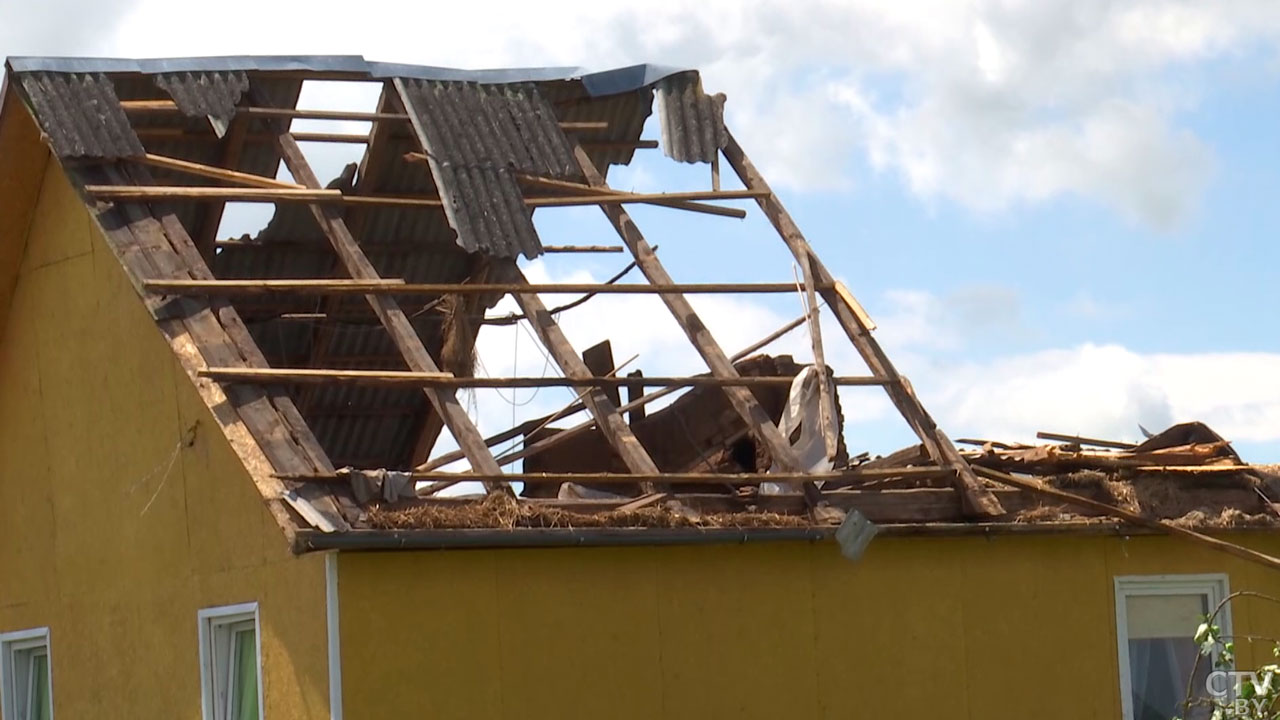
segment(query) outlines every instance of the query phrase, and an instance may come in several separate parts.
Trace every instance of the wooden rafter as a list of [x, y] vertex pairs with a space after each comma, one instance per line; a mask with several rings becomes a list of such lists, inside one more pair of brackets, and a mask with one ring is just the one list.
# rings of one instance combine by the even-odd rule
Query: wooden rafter
[[723, 149], [724, 155], [746, 188], [762, 192], [756, 201], [793, 254], [797, 262], [811, 269], [816, 285], [852, 343], [874, 374], [886, 381], [884, 386], [891, 400], [924, 445], [931, 458], [938, 464], [956, 468], [958, 485], [969, 514], [980, 517], [992, 517], [1005, 514], [999, 501], [976, 475], [922, 406], [906, 378], [898, 373], [862, 319], [863, 315], [855, 312], [834, 288], [835, 279], [813, 251], [795, 223], [730, 133], [728, 142]]
[[[803, 469], [796, 453], [749, 389], [738, 386], [728, 386], [724, 391], [730, 403], [743, 419], [753, 437], [765, 445], [774, 461], [785, 470], [798, 471]], [[732, 362], [711, 334], [682, 293], [668, 293], [660, 295], [675, 320], [716, 377], [735, 378], [740, 376]], [[634, 258], [638, 267], [650, 283], [659, 286], [673, 286], [673, 281], [625, 209], [620, 204], [602, 204], [601, 208]], [[589, 184], [594, 187], [607, 188], [607, 183], [582, 147], [575, 144], [574, 155]], [[816, 507], [820, 499], [820, 492], [810, 480], [802, 484], [807, 502]]]
[[[559, 326], [537, 294], [530, 292], [514, 292], [511, 296], [529, 320], [530, 325], [564, 375], [582, 395], [582, 399], [607, 441], [631, 471], [640, 474], [657, 474], [659, 469], [619, 412], [616, 405], [600, 387], [608, 380], [618, 379], [595, 377], [564, 335]], [[641, 492], [646, 493], [656, 492], [653, 483], [647, 480], [640, 483]], [[528, 282], [512, 261], [510, 269], [519, 279]]]
[[[366, 139], [368, 143], [359, 168], [356, 190], [361, 193], [371, 191], [379, 169], [369, 161], [376, 151], [379, 158], [384, 156], [385, 152], [379, 152], [380, 146], [386, 142], [388, 124], [381, 121], [373, 121]], [[329, 323], [320, 323], [313, 332], [308, 364], [314, 368], [322, 368], [332, 364], [330, 358], [334, 340], [340, 333], [336, 325]], [[350, 210], [344, 217], [353, 236], [358, 240], [363, 237], [363, 229], [369, 208], [357, 207]], [[319, 394], [319, 387], [305, 387], [299, 394], [298, 403], [301, 410], [306, 413], [313, 408]], [[340, 297], [326, 297], [320, 304], [320, 310], [326, 317], [335, 315], [343, 307], [344, 299]], [[335, 255], [329, 256], [328, 276], [342, 276], [344, 272], [340, 259]], [[434, 415], [432, 411], [428, 409], [425, 414]], [[424, 407], [430, 408], [431, 404], [427, 402]]]
[[[501, 470], [478, 430], [467, 415], [450, 388], [424, 388], [424, 392], [463, 450], [475, 471], [496, 477], [501, 475]], [[439, 372], [439, 368], [431, 357], [406, 316], [394, 298], [382, 295], [370, 295], [366, 298], [411, 370], [419, 372]], [[333, 247], [350, 277], [361, 280], [379, 280], [378, 274], [354, 239], [341, 216], [333, 207], [320, 204], [311, 204], [310, 210]], [[320, 183], [287, 128], [279, 134], [278, 145], [284, 162], [295, 179], [309, 188], [320, 188]], [[485, 481], [486, 491], [510, 490], [504, 480]]]

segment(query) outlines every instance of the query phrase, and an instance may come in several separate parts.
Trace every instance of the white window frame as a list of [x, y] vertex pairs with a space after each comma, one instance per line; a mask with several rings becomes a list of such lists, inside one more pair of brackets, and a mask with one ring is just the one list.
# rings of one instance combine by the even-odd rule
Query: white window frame
[[[25, 708], [21, 716], [18, 711], [17, 703], [18, 699], [15, 685], [17, 669], [16, 653], [42, 649], [47, 659], [48, 687], [50, 698], [53, 698], [52, 665], [50, 631], [48, 627], [40, 627], [31, 629], [0, 633], [0, 707], [3, 711], [3, 720], [17, 720], [26, 716], [31, 708]], [[31, 691], [30, 686], [26, 692], [29, 700]], [[28, 676], [29, 682], [35, 678]]]
[[[234, 626], [251, 622], [255, 633], [255, 655], [257, 680], [258, 720], [264, 716], [261, 639], [258, 604], [255, 602], [208, 608], [198, 611], [198, 630], [200, 661], [202, 713], [204, 720], [223, 720], [227, 711], [217, 712], [217, 677], [214, 641], [220, 631], [233, 631]], [[229, 683], [233, 676], [229, 667], [223, 670]], [[234, 658], [233, 644], [227, 652]]]
[[[1223, 573], [1203, 574], [1151, 575], [1118, 576], [1114, 578], [1116, 623], [1122, 709], [1124, 720], [1133, 720], [1132, 693], [1132, 684], [1128, 643], [1127, 598], [1133, 596], [1200, 594], [1209, 596], [1207, 606], [1210, 613], [1230, 594], [1228, 574]], [[1223, 636], [1231, 636], [1231, 608], [1226, 604], [1214, 622], [1220, 627]], [[1195, 634], [1194, 627], [1187, 629], [1188, 638]], [[1217, 659], [1216, 652], [1212, 660]], [[1207, 659], [1201, 662], [1211, 662]]]

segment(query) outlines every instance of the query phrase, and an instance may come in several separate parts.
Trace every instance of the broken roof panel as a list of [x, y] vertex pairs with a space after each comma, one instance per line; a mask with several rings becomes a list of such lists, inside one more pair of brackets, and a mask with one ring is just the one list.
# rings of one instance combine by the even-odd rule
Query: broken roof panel
[[561, 129], [554, 110], [534, 85], [528, 83], [495, 85], [403, 79], [399, 83], [402, 99], [424, 134], [428, 153], [442, 164], [507, 167], [529, 174], [564, 179], [581, 178], [570, 143]]
[[156, 85], [167, 92], [173, 99], [182, 113], [188, 116], [206, 116], [215, 121], [215, 129], [220, 137], [236, 114], [235, 107], [249, 87], [249, 81], [245, 72], [233, 71], [228, 72], [165, 73], [155, 76]]
[[562, 179], [581, 179], [581, 174], [553, 109], [532, 84], [486, 85], [475, 83], [426, 81], [401, 78], [395, 83], [424, 148], [449, 221], [462, 248], [508, 258], [522, 254], [531, 259], [541, 254], [541, 246], [515, 173]]
[[656, 84], [661, 124], [662, 145], [666, 156], [681, 162], [712, 162], [721, 148], [727, 144], [728, 137], [724, 122], [725, 94], [709, 95], [703, 91], [700, 75], [694, 71], [667, 76]]
[[20, 76], [21, 85], [33, 107], [35, 116], [42, 130], [48, 137], [54, 153], [65, 158], [117, 159], [144, 155], [145, 151], [118, 99], [112, 81], [100, 74], [27, 73]]

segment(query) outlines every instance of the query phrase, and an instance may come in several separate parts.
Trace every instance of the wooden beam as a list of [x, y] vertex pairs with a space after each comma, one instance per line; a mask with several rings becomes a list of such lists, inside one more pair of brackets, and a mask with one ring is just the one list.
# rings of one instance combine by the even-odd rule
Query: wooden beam
[[[193, 132], [185, 128], [169, 127], [134, 128], [140, 138], [160, 138], [180, 140], [186, 142], [218, 142], [222, 139], [209, 132]], [[367, 134], [314, 132], [293, 132], [294, 140], [301, 143], [369, 144], [370, 140]], [[584, 138], [580, 142], [584, 147], [594, 150], [620, 150], [655, 149], [659, 147], [658, 141], [652, 140], [630, 141], [600, 141]], [[245, 135], [245, 141], [249, 143], [275, 143], [274, 135], [259, 133]]]
[[1080, 445], [1086, 445], [1123, 450], [1132, 450], [1138, 446], [1132, 443], [1090, 438], [1086, 437], [1040, 431], [1036, 433], [1036, 438]]
[[659, 142], [655, 140], [621, 141], [603, 141], [597, 140], [583, 139], [578, 142], [585, 147], [594, 150], [623, 150], [656, 149], [659, 147]]
[[123, 186], [89, 185], [84, 188], [87, 193], [103, 200], [136, 201], [177, 200], [236, 201], [245, 202], [298, 202], [305, 203], [328, 202], [342, 202], [343, 196], [339, 190], [296, 188], [239, 188], [188, 186]]
[[[230, 201], [264, 203], [327, 203], [397, 207], [443, 207], [442, 200], [438, 198], [390, 195], [344, 195], [339, 190], [283, 188], [237, 188], [190, 186], [129, 186], [89, 185], [84, 188], [87, 193], [101, 200], [130, 201]], [[607, 195], [545, 197], [525, 198], [525, 205], [529, 207], [563, 207], [620, 204], [668, 204], [675, 201], [696, 200], [735, 200], [756, 198], [756, 192], [749, 190], [689, 191], [665, 193], [629, 193], [617, 192]]]
[[[409, 122], [411, 117], [402, 113], [321, 110], [290, 108], [260, 107], [237, 107], [237, 114], [252, 117], [363, 122], [388, 121]], [[176, 102], [163, 100], [135, 100], [120, 102], [125, 112], [142, 113], [175, 113], [179, 111]], [[591, 122], [560, 122], [561, 129], [567, 131], [606, 130], [610, 127], [608, 121], [595, 121]]]
[[[155, 138], [177, 140], [184, 142], [221, 142], [222, 138], [207, 132], [193, 132], [185, 128], [173, 127], [144, 127], [135, 129], [135, 133], [142, 139]], [[328, 133], [317, 132], [295, 132], [294, 137], [296, 142], [314, 142], [356, 144], [366, 144], [369, 140], [368, 135], [360, 134]], [[249, 133], [244, 136], [245, 143], [275, 143], [275, 136], [261, 133]]]
[[554, 254], [557, 253], [620, 253], [626, 250], [621, 246], [593, 245], [544, 245], [542, 249], [544, 253]]
[[[743, 419], [752, 435], [768, 448], [770, 455], [781, 468], [792, 471], [801, 469], [801, 462], [795, 451], [751, 392], [744, 387], [728, 386], [724, 391], [730, 403]], [[706, 327], [683, 294], [661, 294], [662, 299], [674, 318], [715, 376], [723, 378], [738, 378], [737, 370]], [[616, 204], [607, 204], [600, 207], [635, 259], [638, 267], [651, 284], [659, 286], [675, 284], [625, 209]], [[589, 184], [595, 187], [607, 187], [605, 180], [581, 146], [574, 146], [575, 156]], [[818, 504], [820, 492], [810, 481], [803, 484], [806, 498], [813, 507]]]
[[[600, 386], [610, 384], [595, 376], [571, 345], [546, 307], [535, 292], [515, 292], [512, 296], [554, 361], [566, 377], [556, 379], [572, 382], [572, 387], [578, 390], [606, 440], [633, 473], [650, 474], [659, 472], [657, 466], [618, 411], [616, 404]], [[648, 494], [657, 490], [651, 481], [641, 481], [640, 486], [641, 492]], [[527, 284], [527, 281], [512, 260], [510, 267], [512, 274]], [[616, 383], [620, 378], [608, 377], [608, 381]]]
[[[292, 293], [314, 295], [371, 294], [386, 295], [501, 294], [522, 291], [540, 294], [655, 294], [659, 295], [761, 293], [788, 294], [797, 291], [793, 283], [672, 283], [650, 284], [562, 283], [521, 285], [516, 283], [407, 283], [400, 279], [380, 279], [372, 281], [335, 278], [329, 279], [170, 280], [148, 281], [145, 286], [151, 292], [173, 295], [202, 295], [217, 296]], [[830, 284], [818, 283], [818, 289], [829, 288]]]
[[[511, 473], [492, 475], [482, 473], [410, 472], [410, 479], [417, 482], [444, 480], [462, 482], [494, 479], [498, 478], [514, 482], [541, 483], [558, 483], [569, 482], [606, 485], [631, 484], [646, 482], [726, 484], [733, 485], [753, 485], [762, 482], [851, 481], [904, 477], [925, 478], [950, 476], [955, 472], [952, 468], [931, 467], [896, 468], [862, 471], [854, 470], [820, 473], [787, 472], [783, 473], [704, 473], [672, 472], [632, 473]], [[347, 479], [347, 473], [305, 473], [301, 474], [278, 474], [278, 479], [296, 481], [339, 481]]]
[[[453, 435], [475, 471], [495, 476], [501, 476], [501, 470], [478, 430], [458, 401], [453, 391], [447, 388], [424, 388], [424, 393]], [[394, 298], [383, 295], [368, 295], [367, 300], [387, 330], [388, 334], [403, 356], [408, 367], [415, 372], [438, 373], [439, 369]], [[320, 227], [333, 246], [349, 275], [356, 280], [380, 280], [377, 272], [350, 233], [340, 213], [329, 206], [313, 203], [310, 208]], [[320, 188], [320, 183], [290, 133], [286, 129], [279, 134], [278, 145], [282, 158], [293, 177], [308, 188]], [[511, 492], [508, 484], [500, 478], [486, 483], [486, 490]]]
[[873, 331], [878, 327], [851, 292], [841, 281], [835, 281], [834, 286], [835, 294], [839, 297], [846, 307], [857, 319], [861, 327], [865, 328], [867, 332]]
[[148, 153], [135, 161], [148, 165], [165, 169], [242, 185], [249, 187], [271, 189], [308, 190], [304, 187], [293, 183], [248, 173], [239, 172], [222, 167], [217, 167], [150, 153]]
[[[577, 363], [565, 363], [575, 368], [575, 375], [563, 377], [458, 377], [446, 372], [304, 368], [259, 368], [213, 367], [202, 370], [201, 376], [223, 381], [271, 384], [339, 384], [401, 387], [503, 388], [566, 387], [580, 388], [590, 386], [618, 387], [632, 383], [628, 378], [611, 375], [594, 375], [582, 365], [580, 374], [576, 368], [583, 363], [580, 358]], [[740, 376], [726, 377], [699, 375], [686, 377], [645, 377], [645, 386], [678, 388], [683, 387], [742, 387], [789, 386], [794, 380], [789, 376]], [[872, 376], [836, 376], [833, 381], [840, 386], [871, 386], [884, 384], [885, 380]]]
[[579, 122], [563, 122], [559, 123], [561, 129], [567, 131], [607, 130], [610, 123], [602, 121], [581, 121]]
[[1030, 479], [1025, 479], [980, 466], [975, 466], [975, 472], [989, 479], [1034, 494], [1117, 518], [1129, 523], [1150, 528], [1181, 537], [1222, 552], [1263, 565], [1275, 570], [1280, 570], [1280, 559], [1242, 546], [1217, 539], [1179, 526], [1165, 520], [1152, 518], [1098, 501], [1046, 486]]
[[806, 300], [810, 341], [815, 366], [819, 379], [819, 422], [825, 448], [826, 459], [834, 461], [838, 452], [837, 427], [837, 415], [830, 385], [827, 381], [827, 369], [820, 325], [819, 309], [816, 297], [815, 281], [810, 258], [805, 256], [800, 262], [802, 269], [804, 289]]
[[955, 468], [966, 510], [971, 516], [988, 518], [1005, 514], [998, 500], [983, 484], [922, 406], [907, 380], [898, 373], [878, 343], [871, 335], [870, 328], [860, 315], [852, 310], [849, 303], [834, 287], [835, 279], [812, 250], [795, 223], [762, 176], [746, 156], [731, 133], [722, 152], [745, 187], [762, 193], [757, 199], [757, 203], [793, 254], [797, 262], [810, 265], [819, 290], [852, 343], [874, 374], [886, 380], [885, 388], [891, 400], [919, 438], [934, 461]]
[[[559, 180], [521, 173], [517, 173], [517, 178], [524, 184], [545, 189], [573, 192], [588, 195], [613, 196], [624, 194], [618, 191], [596, 188], [584, 184]], [[688, 201], [653, 201], [652, 205], [681, 209], [701, 213], [742, 219], [746, 217], [746, 210], [739, 208], [729, 208]], [[719, 192], [719, 187], [713, 189]]]

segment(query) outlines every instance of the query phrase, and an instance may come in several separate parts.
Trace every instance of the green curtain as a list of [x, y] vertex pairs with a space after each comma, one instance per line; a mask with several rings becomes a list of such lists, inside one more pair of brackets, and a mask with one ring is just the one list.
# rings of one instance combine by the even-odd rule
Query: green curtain
[[49, 675], [48, 654], [41, 653], [32, 657], [32, 666], [31, 670], [34, 675], [33, 697], [31, 699], [31, 720], [52, 720], [51, 697], [49, 683]]
[[234, 645], [236, 674], [234, 681], [234, 693], [232, 712], [232, 720], [259, 720], [258, 695], [258, 674], [255, 630], [243, 630], [235, 633]]

